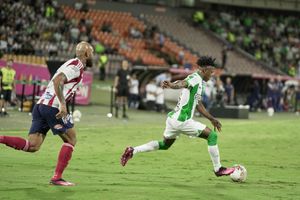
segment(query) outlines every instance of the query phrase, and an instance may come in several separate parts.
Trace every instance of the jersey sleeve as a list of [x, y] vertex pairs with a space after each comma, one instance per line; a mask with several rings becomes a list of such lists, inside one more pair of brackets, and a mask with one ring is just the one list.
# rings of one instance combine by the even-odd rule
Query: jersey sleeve
[[198, 84], [199, 84], [200, 81], [198, 76], [194, 74], [192, 74], [188, 76], [185, 80], [187, 82], [188, 86], [189, 87], [193, 87]]
[[73, 79], [78, 78], [80, 75], [80, 69], [74, 65], [70, 65], [60, 71], [63, 73], [64, 73], [65, 77], [66, 75], [67, 81], [69, 81]]

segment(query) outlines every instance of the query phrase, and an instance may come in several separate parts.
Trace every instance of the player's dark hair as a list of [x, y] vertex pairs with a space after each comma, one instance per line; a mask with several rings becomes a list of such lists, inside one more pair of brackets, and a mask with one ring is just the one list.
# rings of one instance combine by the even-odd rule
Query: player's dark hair
[[216, 58], [213, 58], [209, 56], [202, 56], [198, 59], [197, 64], [198, 66], [203, 67], [212, 66], [216, 67], [216, 63], [215, 62]]

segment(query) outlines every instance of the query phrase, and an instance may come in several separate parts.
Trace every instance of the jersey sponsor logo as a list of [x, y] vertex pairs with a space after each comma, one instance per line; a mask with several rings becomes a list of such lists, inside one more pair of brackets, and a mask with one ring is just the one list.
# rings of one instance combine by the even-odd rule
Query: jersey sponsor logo
[[60, 124], [56, 124], [54, 127], [54, 129], [57, 129], [58, 130], [63, 128], [64, 127]]
[[43, 96], [45, 100], [46, 98], [48, 100], [52, 98], [53, 96], [51, 93], [47, 92], [46, 93], [45, 92]]

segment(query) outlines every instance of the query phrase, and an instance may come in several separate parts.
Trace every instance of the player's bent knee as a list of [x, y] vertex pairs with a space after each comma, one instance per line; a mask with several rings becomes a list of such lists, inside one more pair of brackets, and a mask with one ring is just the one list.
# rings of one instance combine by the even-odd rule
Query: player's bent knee
[[77, 140], [76, 138], [71, 138], [67, 143], [71, 144], [74, 148], [75, 144], [76, 146]]
[[30, 146], [27, 151], [31, 153], [33, 153], [39, 151], [40, 147], [41, 146]]
[[73, 140], [68, 140], [70, 141], [66, 142], [74, 147], [76, 145], [77, 141], [77, 139], [71, 139]]
[[208, 143], [209, 146], [213, 146], [217, 144], [218, 135], [217, 134], [215, 131], [211, 131], [207, 139]]
[[159, 141], [159, 150], [168, 150], [170, 148], [171, 144], [167, 144], [163, 141]]

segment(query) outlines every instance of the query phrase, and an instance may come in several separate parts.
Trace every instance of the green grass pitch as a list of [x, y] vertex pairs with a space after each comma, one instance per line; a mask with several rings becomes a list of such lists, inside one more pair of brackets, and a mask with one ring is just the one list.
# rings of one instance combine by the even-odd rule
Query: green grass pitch
[[[121, 154], [127, 145], [139, 145], [154, 139], [162, 139], [166, 115], [152, 112], [134, 111], [129, 111], [130, 121], [106, 117], [109, 108], [105, 105], [109, 100], [108, 94], [105, 89], [105, 85], [94, 84], [92, 101], [99, 103], [88, 107], [78, 107], [83, 114], [82, 121], [76, 124], [78, 142], [73, 154], [73, 158], [64, 174], [65, 179], [76, 183], [76, 187], [57, 187], [47, 184], [56, 165], [57, 155], [62, 143], [60, 138], [49, 133], [40, 151], [34, 154], [16, 151], [0, 144], [0, 200], [29, 199], [79, 199], [123, 200], [132, 199], [136, 200], [185, 199], [203, 199], [208, 200], [221, 199], [234, 200], [247, 199], [251, 200], [270, 199], [276, 199], [293, 200], [300, 199], [300, 149], [299, 145], [300, 137], [300, 127], [299, 118], [292, 113], [284, 114], [276, 114], [270, 119], [266, 113], [251, 114], [249, 120], [243, 120], [221, 119], [223, 130], [219, 137], [219, 146], [223, 165], [228, 166], [238, 163], [242, 164], [247, 168], [248, 178], [246, 182], [241, 184], [232, 182], [229, 177], [215, 177], [212, 171], [212, 165], [208, 154], [206, 140], [181, 136], [169, 150], [137, 154], [124, 168], [119, 164]], [[0, 135], [16, 135], [26, 137], [31, 118], [27, 113], [12, 112], [11, 118], [0, 118]], [[207, 120], [200, 118], [195, 119], [210, 125]]]

